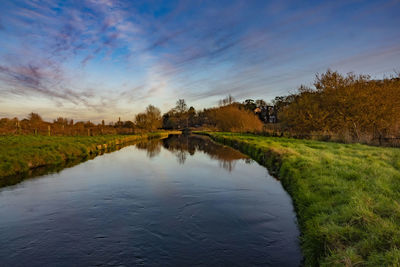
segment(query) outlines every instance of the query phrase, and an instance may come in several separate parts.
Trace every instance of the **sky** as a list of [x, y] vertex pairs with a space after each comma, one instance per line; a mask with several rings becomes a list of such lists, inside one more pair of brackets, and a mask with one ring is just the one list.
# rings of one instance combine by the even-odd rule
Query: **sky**
[[48, 120], [63, 117], [94, 121], [133, 120], [135, 114], [144, 110], [147, 105], [153, 104], [165, 112], [174, 106], [178, 99], [185, 99], [188, 105], [200, 109], [216, 105], [218, 101], [230, 94], [239, 102], [249, 98], [270, 101], [275, 97], [289, 94], [301, 85], [311, 86], [316, 74], [325, 72], [328, 68], [344, 73], [368, 74], [377, 79], [400, 72], [400, 0], [363, 1], [359, 0], [313, 1], [221, 0], [217, 1], [193, 0], [161, 1], [83, 0], [69, 1], [35, 0], [0, 0], [0, 117], [26, 117], [29, 112], [36, 112]]

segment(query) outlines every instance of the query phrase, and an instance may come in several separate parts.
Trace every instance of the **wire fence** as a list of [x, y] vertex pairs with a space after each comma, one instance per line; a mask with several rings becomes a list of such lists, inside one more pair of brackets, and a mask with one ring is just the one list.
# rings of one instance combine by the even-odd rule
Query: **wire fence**
[[58, 136], [92, 136], [114, 134], [131, 134], [140, 133], [144, 131], [137, 129], [125, 127], [103, 126], [85, 126], [81, 125], [57, 126], [49, 124], [45, 125], [38, 125], [34, 126], [28, 125], [19, 125], [15, 127], [0, 127], [0, 135], [35, 135]]

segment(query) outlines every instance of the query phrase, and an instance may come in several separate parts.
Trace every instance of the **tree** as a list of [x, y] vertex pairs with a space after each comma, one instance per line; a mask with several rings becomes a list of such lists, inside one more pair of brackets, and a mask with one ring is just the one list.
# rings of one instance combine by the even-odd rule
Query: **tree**
[[186, 112], [187, 111], [187, 107], [186, 103], [184, 99], [180, 99], [176, 102], [176, 106], [175, 108], [177, 112], [182, 113]]
[[228, 96], [223, 99], [219, 101], [219, 106], [224, 106], [229, 105], [234, 103], [234, 98], [229, 94]]
[[161, 127], [161, 111], [156, 107], [152, 105], [149, 105], [146, 109], [146, 115], [147, 115], [150, 127], [150, 130], [155, 130]]
[[196, 123], [195, 119], [196, 121], [196, 112], [193, 106], [191, 106], [188, 111], [188, 122], [189, 126], [193, 127], [193, 125], [194, 127]]
[[149, 128], [147, 116], [145, 113], [138, 113], [135, 117], [135, 123], [136, 127], [140, 129], [147, 130]]
[[200, 117], [204, 122], [210, 126], [215, 127], [221, 131], [244, 132], [250, 132], [261, 131], [263, 126], [262, 122], [259, 119], [254, 113], [243, 108], [240, 104], [235, 103], [230, 105], [224, 106], [217, 108], [207, 109], [200, 113]]
[[252, 99], [246, 99], [243, 103], [244, 107], [248, 110], [250, 111], [254, 111], [254, 108], [255, 110], [257, 106], [254, 100]]
[[192, 112], [194, 111], [195, 116], [195, 112], [193, 107], [192, 106], [190, 110], [187, 109], [187, 105], [184, 99], [180, 99], [176, 102], [176, 106], [172, 109], [163, 115], [162, 120], [162, 124], [164, 129], [178, 129], [189, 126], [189, 116], [193, 116]]
[[161, 117], [161, 113], [159, 109], [152, 105], [149, 105], [144, 113], [140, 113], [136, 115], [135, 119], [135, 123], [138, 128], [149, 131], [153, 131], [161, 127], [162, 125]]
[[129, 121], [126, 121], [123, 123], [123, 127], [126, 128], [134, 128], [134, 123], [133, 122], [128, 120]]
[[35, 113], [31, 112], [33, 113], [31, 113], [28, 115], [28, 119], [30, 122], [34, 124], [41, 123], [43, 122], [43, 120], [39, 114]]
[[40, 115], [32, 112], [28, 116], [28, 118], [30, 126], [31, 129], [34, 130], [34, 133], [37, 134], [40, 132], [41, 128], [44, 128], [44, 122]]
[[256, 106], [260, 108], [265, 108], [263, 107], [267, 106], [267, 104], [264, 100], [260, 99], [259, 99], [255, 101]]
[[382, 80], [371, 80], [370, 76], [366, 75], [357, 75], [350, 73], [343, 75], [335, 71], [327, 70], [324, 74], [317, 75], [314, 83], [315, 89], [310, 88], [303, 86], [299, 88], [297, 93], [284, 97], [275, 98], [274, 104], [277, 106], [282, 123], [296, 133], [305, 134], [309, 134], [313, 132], [322, 133], [327, 133], [338, 136], [342, 136], [342, 140], [355, 141], [370, 142], [375, 138], [379, 138], [382, 136], [397, 136], [400, 114], [400, 80], [396, 78], [386, 78]]

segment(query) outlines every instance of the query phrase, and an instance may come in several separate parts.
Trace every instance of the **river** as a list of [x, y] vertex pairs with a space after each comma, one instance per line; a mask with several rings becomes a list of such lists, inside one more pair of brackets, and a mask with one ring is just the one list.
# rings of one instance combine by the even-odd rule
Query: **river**
[[279, 181], [269, 175], [266, 169], [237, 151], [217, 144], [204, 137], [196, 136], [172, 136], [163, 140], [152, 140], [125, 147], [120, 150], [100, 156], [59, 172], [25, 180], [15, 185], [0, 188], [0, 266], [130, 266], [134, 265], [157, 266], [187, 266], [200, 265], [247, 266], [252, 265], [275, 266], [299, 266], [302, 258], [299, 245], [299, 232], [291, 199], [282, 187]]

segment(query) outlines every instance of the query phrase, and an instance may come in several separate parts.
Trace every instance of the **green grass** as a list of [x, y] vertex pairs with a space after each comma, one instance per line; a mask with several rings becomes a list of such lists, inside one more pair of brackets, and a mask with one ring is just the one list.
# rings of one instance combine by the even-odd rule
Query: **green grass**
[[27, 135], [5, 136], [0, 136], [0, 178], [28, 172], [31, 169], [43, 166], [47, 166], [63, 164], [67, 161], [87, 158], [90, 155], [97, 154], [104, 150], [104, 144], [107, 144], [107, 149], [114, 149], [117, 143], [121, 144], [138, 140], [143, 139], [167, 136], [169, 132], [162, 132], [158, 133], [152, 133], [140, 135], [122, 135], [86, 136], [39, 136]]
[[206, 133], [215, 140], [238, 149], [247, 154], [269, 169], [271, 173], [280, 179], [284, 187], [292, 197], [296, 211], [301, 232], [301, 243], [306, 266], [400, 266], [400, 149], [376, 147], [358, 144], [345, 144], [326, 142], [273, 137], [265, 137], [247, 134], [217, 133]]

